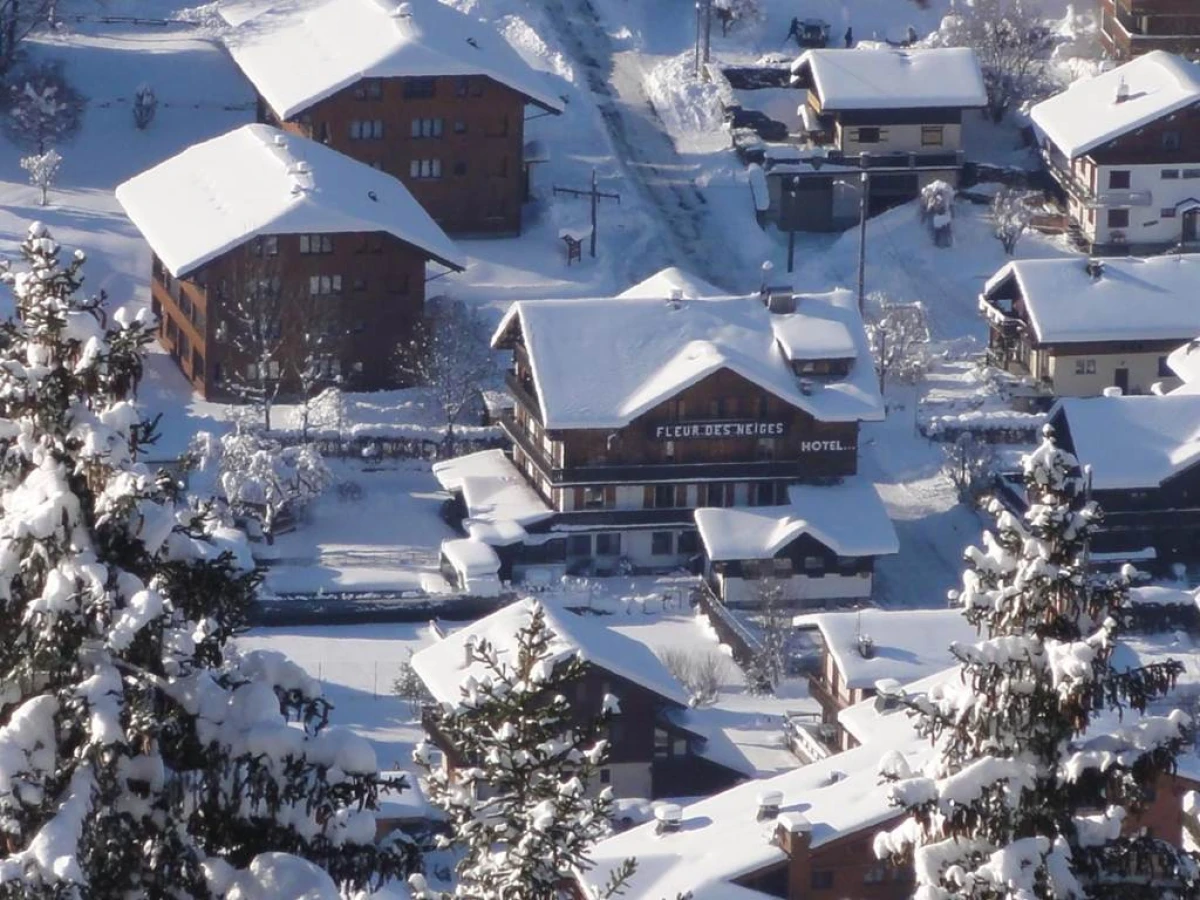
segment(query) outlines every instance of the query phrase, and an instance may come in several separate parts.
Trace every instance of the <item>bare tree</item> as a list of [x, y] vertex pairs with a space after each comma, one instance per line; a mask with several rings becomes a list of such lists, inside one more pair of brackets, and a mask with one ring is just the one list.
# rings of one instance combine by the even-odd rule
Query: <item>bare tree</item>
[[4, 121], [7, 132], [14, 142], [43, 155], [51, 146], [60, 144], [71, 139], [81, 126], [85, 100], [66, 80], [61, 64], [56, 62], [34, 63], [14, 73], [9, 82], [7, 114]]
[[759, 635], [759, 644], [745, 667], [745, 674], [748, 688], [754, 693], [773, 694], [786, 673], [786, 645], [791, 623], [785, 609], [782, 585], [773, 576], [759, 579], [755, 588], [756, 610], [752, 618]]
[[340, 386], [343, 381], [341, 357], [345, 342], [345, 333], [336, 306], [327, 296], [311, 295], [298, 297], [288, 304], [291, 322], [294, 332], [290, 344], [293, 355], [292, 367], [299, 389], [301, 430], [303, 438], [307, 442], [313, 401], [320, 389], [331, 386]]
[[279, 274], [268, 274], [274, 266], [253, 266], [258, 277], [249, 279], [247, 289], [228, 306], [225, 320], [218, 325], [218, 339], [223, 338], [237, 364], [228, 369], [228, 389], [241, 400], [260, 409], [265, 429], [270, 431], [272, 407], [279, 393], [282, 381], [283, 319], [285, 305]]
[[996, 193], [992, 203], [992, 211], [994, 223], [994, 234], [1001, 243], [1007, 256], [1014, 256], [1017, 244], [1032, 222], [1032, 212], [1027, 202], [1030, 192], [1005, 187]]
[[20, 160], [20, 166], [28, 172], [30, 183], [40, 189], [39, 205], [46, 206], [48, 201], [48, 189], [54, 185], [63, 157], [53, 148], [49, 148], [46, 152], [25, 157]]
[[457, 300], [442, 297], [437, 304], [431, 304], [431, 310], [411, 341], [397, 348], [397, 373], [405, 380], [428, 386], [446, 424], [444, 447], [450, 453], [454, 443], [454, 428], [470, 411], [482, 409], [482, 393], [497, 376], [497, 364], [490, 346], [490, 328], [478, 311]]
[[42, 27], [55, 27], [58, 23], [56, 12], [57, 0], [0, 0], [0, 74], [7, 72], [14, 61], [19, 44], [34, 31]]
[[974, 504], [979, 502], [990, 487], [995, 465], [995, 452], [991, 446], [970, 431], [963, 431], [954, 442], [945, 445], [945, 461], [943, 469], [956, 488], [961, 501]]
[[657, 651], [658, 657], [670, 674], [687, 689], [692, 704], [698, 706], [710, 705], [718, 699], [721, 688], [729, 673], [729, 658], [713, 650], [686, 649], [671, 647]]
[[929, 345], [931, 337], [925, 309], [921, 302], [903, 303], [890, 302], [882, 294], [872, 294], [869, 300], [866, 326], [869, 340], [876, 357], [876, 365], [882, 384], [891, 381], [914, 384], [923, 377], [929, 365]]
[[1042, 0], [973, 0], [958, 3], [954, 13], [945, 19], [939, 37], [944, 45], [969, 47], [975, 50], [981, 67], [988, 99], [988, 112], [993, 121], [999, 122], [1009, 109], [1047, 93], [1050, 87], [1046, 66], [1052, 41], [1045, 24], [1045, 12]]

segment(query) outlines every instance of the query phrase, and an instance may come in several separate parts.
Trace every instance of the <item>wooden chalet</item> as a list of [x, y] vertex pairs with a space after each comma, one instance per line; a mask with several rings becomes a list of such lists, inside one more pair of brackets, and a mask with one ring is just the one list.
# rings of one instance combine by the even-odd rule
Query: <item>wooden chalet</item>
[[974, 51], [964, 48], [928, 49], [884, 49], [808, 50], [792, 63], [793, 84], [803, 92], [799, 95], [800, 135], [793, 154], [774, 153], [766, 169], [768, 190], [782, 226], [811, 231], [847, 227], [859, 218], [862, 173], [868, 174], [868, 211], [872, 214], [915, 198], [924, 186], [938, 179], [957, 185], [963, 159], [962, 120], [966, 111], [986, 106], [986, 93]]
[[[117, 187], [116, 197], [151, 248], [151, 305], [159, 320], [159, 339], [196, 391], [206, 398], [229, 398], [231, 381], [274, 383], [284, 397], [298, 388], [297, 373], [306, 358], [318, 352], [322, 369], [319, 380], [369, 390], [395, 385], [394, 351], [411, 338], [424, 309], [427, 263], [460, 271], [465, 263], [457, 248], [396, 179], [321, 145], [262, 125], [248, 125], [190, 148]], [[269, 362], [247, 358], [237, 333], [253, 327], [252, 320], [266, 322], [263, 345], [273, 347]], [[324, 331], [319, 344], [311, 338], [314, 326]], [[266, 375], [247, 369], [268, 365]]]
[[483, 23], [437, 0], [308, 0], [268, 3], [252, 1], [220, 5], [220, 14], [233, 26], [223, 39], [232, 57], [258, 92], [258, 120], [315, 140], [399, 178], [440, 226], [452, 234], [518, 234], [527, 187], [525, 124], [529, 107], [548, 115], [562, 112], [562, 101], [550, 93], [540, 74], [529, 68], [502, 36]]
[[1200, 59], [1200, 7], [1192, 0], [1099, 0], [1101, 42], [1108, 55], [1123, 61], [1156, 50], [1173, 53], [1195, 60]]
[[[567, 698], [579, 723], [593, 720], [606, 704], [614, 710], [605, 734], [610, 746], [609, 759], [592, 788], [609, 787], [617, 798], [652, 798], [715, 793], [754, 775], [755, 768], [701, 710], [691, 710], [683, 688], [647, 646], [570, 611], [545, 608], [546, 623], [554, 635], [555, 665], [578, 653], [585, 663], [585, 675], [573, 685]], [[469, 661], [469, 641], [488, 639], [502, 656], [515, 652], [516, 635], [530, 621], [534, 600], [518, 601], [451, 634], [413, 655], [412, 666], [438, 704], [457, 706], [462, 702], [461, 684], [470, 675], [482, 676], [482, 667]], [[468, 762], [439, 730], [429, 714], [422, 717], [429, 737], [453, 769]]]
[[1200, 309], [1193, 300], [1200, 287], [1200, 254], [1177, 254], [1146, 259], [1131, 257], [1096, 259], [1065, 258], [1010, 261], [987, 282], [978, 303], [989, 326], [988, 356], [992, 364], [1033, 380], [1038, 388], [1051, 396], [1094, 397], [1113, 387], [1128, 395], [1170, 390], [1180, 383], [1168, 363], [1168, 356], [1200, 332]]
[[[715, 298], [716, 290], [681, 282], [668, 270], [615, 299], [515, 302], [494, 336], [494, 346], [514, 354], [508, 381], [514, 405], [500, 420], [512, 444], [511, 461], [494, 451], [435, 464], [435, 474], [461, 505], [456, 517], [471, 536], [494, 545], [508, 564], [501, 577], [519, 576], [531, 569], [604, 575], [628, 571], [671, 571], [685, 566], [708, 572], [715, 591], [734, 602], [754, 593], [732, 582], [768, 573], [782, 579], [795, 600], [836, 601], [870, 596], [873, 557], [896, 549], [894, 532], [871, 485], [856, 485], [858, 424], [882, 417], [882, 406], [860, 318], [849, 293], [796, 297], [789, 292]], [[723, 514], [754, 511], [762, 541], [730, 545]], [[804, 539], [803, 546], [770, 538], [773, 528]], [[841, 491], [855, 495], [851, 508], [830, 501]]]
[[1169, 249], [1200, 249], [1200, 66], [1158, 49], [1092, 78], [1076, 81], [1065, 91], [1032, 107], [1031, 114], [1035, 133], [1046, 168], [1062, 190], [1078, 241], [1096, 255], [1148, 254]]

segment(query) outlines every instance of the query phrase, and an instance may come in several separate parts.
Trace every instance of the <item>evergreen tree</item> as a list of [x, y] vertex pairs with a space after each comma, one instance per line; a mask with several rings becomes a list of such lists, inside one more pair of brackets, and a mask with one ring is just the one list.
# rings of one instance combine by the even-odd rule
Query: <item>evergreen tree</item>
[[[1165, 717], [1144, 715], [1149, 704], [1169, 691], [1182, 667], [1173, 661], [1129, 669], [1115, 667], [1111, 656], [1128, 617], [1128, 570], [1117, 577], [1100, 577], [1089, 568], [1088, 545], [1102, 513], [1089, 496], [1076, 459], [1056, 446], [1049, 426], [1039, 448], [1023, 460], [1030, 507], [1022, 520], [993, 506], [997, 530], [985, 533], [982, 547], [969, 548], [960, 599], [965, 616], [983, 632], [980, 642], [951, 648], [961, 665], [961, 678], [912, 701], [919, 733], [933, 740], [933, 760], [916, 776], [903, 758], [894, 753], [880, 766], [896, 803], [911, 813], [897, 828], [876, 838], [875, 853], [913, 864], [921, 900], [956, 898], [1109, 898], [1196, 897], [1198, 868], [1191, 856], [1145, 831], [1132, 829], [1126, 817], [1143, 809], [1160, 776], [1172, 771], [1190, 724], [1178, 710]], [[1137, 712], [1128, 722], [1108, 721], [1115, 710]]]
[[[617, 705], [611, 694], [604, 698], [603, 707], [590, 714], [572, 709], [566, 698], [586, 670], [577, 655], [560, 661], [555, 635], [538, 603], [526, 600], [528, 620], [515, 637], [512, 651], [501, 651], [485, 640], [469, 646], [470, 661], [480, 667], [481, 677], [467, 676], [459, 707], [432, 710], [433, 727], [455, 751], [457, 767], [433, 766], [429, 746], [420, 745], [414, 757], [426, 774], [429, 799], [449, 816], [452, 833], [440, 845], [458, 847], [464, 852], [457, 868], [458, 882], [453, 895], [430, 892], [419, 875], [409, 880], [419, 898], [453, 897], [474, 900], [557, 900], [563, 880], [590, 868], [588, 848], [609, 832], [613, 808], [611, 788], [591, 793], [607, 757], [607, 742], [601, 735]], [[604, 897], [617, 894], [633, 874], [634, 862], [630, 859], [610, 876]]]
[[246, 564], [244, 538], [183, 498], [172, 480], [137, 461], [154, 434], [133, 401], [153, 323], [146, 315], [106, 314], [104, 297], [81, 298], [83, 255], [63, 265], [58, 245], [42, 225], [33, 225], [21, 248], [25, 266], [3, 275], [15, 298], [17, 316], [0, 326], [0, 752], [0, 899], [159, 900], [233, 895], [293, 900], [307, 881], [313, 898], [326, 898], [333, 883], [356, 888], [410, 868], [404, 852], [376, 848], [374, 809], [380, 785], [370, 744], [355, 735], [325, 727], [329, 708], [314, 680], [276, 653], [237, 653], [227, 642], [242, 627], [259, 578]]

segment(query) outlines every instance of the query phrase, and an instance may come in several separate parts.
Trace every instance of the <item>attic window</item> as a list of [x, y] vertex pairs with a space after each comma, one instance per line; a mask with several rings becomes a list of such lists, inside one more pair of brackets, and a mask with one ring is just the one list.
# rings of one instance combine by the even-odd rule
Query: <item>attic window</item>
[[433, 98], [436, 93], [436, 77], [413, 77], [404, 79], [404, 99]]

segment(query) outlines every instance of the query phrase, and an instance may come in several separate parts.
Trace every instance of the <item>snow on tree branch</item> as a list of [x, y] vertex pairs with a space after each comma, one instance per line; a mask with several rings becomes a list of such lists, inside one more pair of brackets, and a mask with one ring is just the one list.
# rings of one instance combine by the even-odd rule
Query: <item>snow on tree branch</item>
[[48, 189], [54, 185], [63, 157], [52, 147], [43, 153], [23, 157], [20, 161], [20, 167], [28, 172], [31, 185], [40, 189], [39, 205], [46, 206], [48, 201]]

